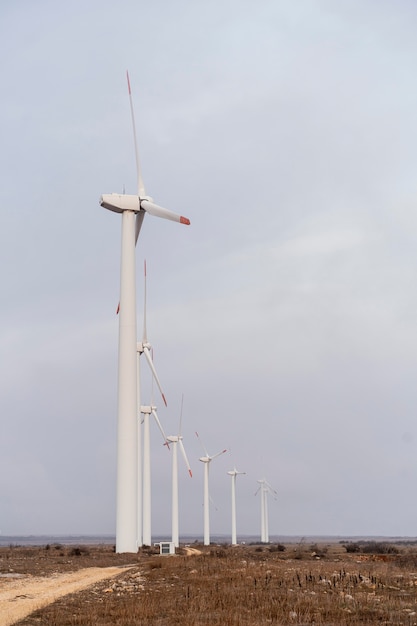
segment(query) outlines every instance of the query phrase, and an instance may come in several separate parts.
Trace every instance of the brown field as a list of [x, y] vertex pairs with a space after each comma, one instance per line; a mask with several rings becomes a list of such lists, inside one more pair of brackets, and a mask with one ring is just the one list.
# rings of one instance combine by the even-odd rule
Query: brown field
[[194, 626], [206, 624], [238, 626], [271, 624], [290, 625], [312, 624], [319, 625], [388, 624], [417, 625], [417, 547], [369, 542], [354, 546], [348, 544], [349, 553], [342, 544], [312, 545], [302, 544], [281, 546], [204, 546], [192, 544], [192, 550], [181, 549], [178, 556], [160, 556], [152, 550], [144, 550], [137, 555], [116, 555], [111, 546], [73, 547], [64, 546], [0, 548], [0, 593], [18, 580], [22, 590], [9, 603], [25, 602], [24, 587], [32, 580], [55, 581], [58, 574], [93, 568], [128, 566], [109, 579], [94, 583], [85, 590], [66, 595], [15, 623], [21, 626], [90, 626], [170, 625]]

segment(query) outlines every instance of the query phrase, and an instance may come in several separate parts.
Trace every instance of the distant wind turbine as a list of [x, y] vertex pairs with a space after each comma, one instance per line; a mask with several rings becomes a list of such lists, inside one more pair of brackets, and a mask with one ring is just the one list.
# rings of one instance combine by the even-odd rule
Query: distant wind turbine
[[236, 470], [235, 466], [234, 469], [227, 472], [231, 477], [231, 498], [232, 506], [232, 545], [237, 545], [236, 521], [236, 479], [237, 475], [242, 475], [247, 472], [240, 472]]
[[[165, 406], [167, 405], [166, 398], [161, 386], [154, 364], [152, 356], [152, 347], [148, 339], [147, 330], [147, 269], [145, 260], [144, 265], [144, 298], [143, 331], [142, 341], [137, 343], [137, 383], [138, 405], [138, 427], [137, 480], [137, 540], [138, 546], [146, 545], [150, 545], [151, 526], [150, 497], [150, 463], [149, 420], [147, 420], [148, 433], [147, 434], [148, 440], [144, 445], [144, 453], [142, 458], [142, 441], [141, 424], [143, 411], [139, 403], [141, 386], [140, 367], [140, 356], [144, 355], [152, 373], [152, 379], [156, 382]], [[154, 407], [155, 411], [156, 416], [156, 407]]]
[[101, 195], [100, 202], [102, 207], [122, 215], [121, 272], [119, 315], [118, 399], [117, 472], [116, 553], [137, 552], [137, 407], [139, 403], [137, 399], [137, 375], [136, 352], [137, 348], [135, 258], [135, 248], [145, 213], [171, 220], [184, 224], [190, 224], [188, 219], [154, 204], [152, 198], [147, 196], [141, 173], [130, 83], [128, 73], [127, 78], [134, 138], [137, 173], [137, 195], [129, 195], [113, 193]]
[[150, 405], [141, 407], [141, 412], [143, 416], [144, 435], [143, 450], [143, 544], [150, 547], [152, 542], [151, 535], [151, 470], [150, 447], [150, 416], [152, 415], [162, 435], [165, 444], [167, 438], [161, 424], [156, 411], [156, 406]]
[[265, 479], [261, 479], [257, 481], [260, 485], [255, 494], [255, 495], [260, 491], [261, 503], [261, 543], [269, 543], [268, 515], [268, 511], [267, 498], [268, 494], [278, 495], [277, 493]]
[[177, 448], [179, 446], [190, 477], [192, 477], [192, 473], [183, 443], [183, 438], [181, 433], [182, 423], [183, 400], [182, 398], [180, 418], [179, 430], [177, 435], [168, 436], [167, 439], [168, 444], [172, 444], [172, 541], [175, 547], [179, 547], [179, 508], [178, 485], [178, 453]]
[[209, 466], [212, 460], [228, 451], [225, 449], [212, 456], [209, 455], [200, 438], [196, 431], [196, 435], [199, 439], [205, 453], [205, 455], [199, 459], [204, 465], [204, 499], [203, 503], [204, 513], [204, 545], [210, 545], [210, 535], [209, 512], [209, 502], [210, 498], [209, 493]]

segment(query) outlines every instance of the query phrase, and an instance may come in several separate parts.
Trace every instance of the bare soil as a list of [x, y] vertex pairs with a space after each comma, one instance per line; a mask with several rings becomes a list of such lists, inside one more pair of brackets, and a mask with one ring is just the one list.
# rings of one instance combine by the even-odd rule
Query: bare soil
[[36, 610], [55, 602], [58, 598], [78, 592], [104, 580], [119, 576], [138, 563], [138, 555], [126, 554], [116, 556], [113, 546], [64, 546], [60, 544], [41, 546], [12, 546], [0, 549], [0, 626], [8, 626], [29, 615]]
[[0, 626], [8, 626], [29, 615], [36, 610], [48, 605], [63, 596], [80, 591], [100, 581], [120, 575], [121, 567], [111, 567], [105, 568], [89, 567], [71, 573], [53, 574], [48, 577], [27, 577], [21, 574], [18, 578], [8, 576], [0, 577]]

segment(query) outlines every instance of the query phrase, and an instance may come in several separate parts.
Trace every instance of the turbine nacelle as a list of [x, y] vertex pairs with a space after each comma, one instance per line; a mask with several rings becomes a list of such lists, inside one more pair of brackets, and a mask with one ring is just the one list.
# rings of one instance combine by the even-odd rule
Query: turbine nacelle
[[167, 436], [167, 441], [170, 443], [179, 443], [182, 438], [183, 437], [177, 436]]
[[227, 474], [231, 476], [235, 476], [243, 474], [246, 474], [246, 472], [240, 472], [235, 469], [227, 472]]
[[154, 410], [155, 412], [157, 408], [156, 406], [146, 405], [141, 405], [141, 413], [143, 414], [147, 414], [149, 415], [153, 413]]
[[126, 210], [131, 211], [138, 213], [141, 209], [140, 203], [140, 199], [138, 195], [131, 195], [112, 193], [110, 194], [103, 194], [100, 198], [100, 205], [105, 208], [112, 211], [117, 213], [121, 213]]
[[151, 344], [147, 341], [137, 342], [137, 352], [141, 354], [145, 352], [145, 350], [149, 350], [147, 351], [151, 352], [152, 348]]

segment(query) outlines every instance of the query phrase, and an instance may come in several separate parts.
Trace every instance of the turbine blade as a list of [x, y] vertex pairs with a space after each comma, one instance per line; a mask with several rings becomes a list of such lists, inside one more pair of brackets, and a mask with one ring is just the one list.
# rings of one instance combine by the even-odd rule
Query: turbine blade
[[127, 77], [128, 89], [130, 105], [131, 112], [134, 141], [135, 153], [137, 172], [137, 182], [138, 196], [141, 197], [145, 196], [146, 194], [141, 174], [139, 155], [138, 149], [136, 128], [134, 112], [132, 96], [129, 75], [127, 70]]
[[195, 431], [195, 433], [200, 442], [200, 446], [201, 445], [206, 456], [207, 457], [209, 457], [209, 455], [199, 435], [197, 431]]
[[165, 443], [167, 442], [167, 438], [164, 431], [157, 414], [155, 409], [152, 408], [151, 412], [156, 422], [161, 433]]
[[147, 282], [146, 263], [146, 259], [144, 262], [144, 312], [143, 321], [144, 319], [143, 326], [143, 336], [142, 343], [145, 344], [148, 342], [147, 339], [147, 328], [146, 321], [147, 299]]
[[218, 510], [218, 508], [216, 504], [211, 495], [210, 493], [209, 495], [209, 499], [211, 503], [214, 507], [217, 512]]
[[265, 479], [265, 482], [264, 483], [267, 488], [273, 493], [277, 495], [278, 495], [278, 493]]
[[225, 449], [221, 451], [214, 455], [210, 457], [210, 460], [212, 460], [217, 457], [227, 452], [227, 449]]
[[184, 460], [189, 473], [190, 477], [192, 477], [192, 472], [190, 466], [185, 450], [183, 443], [181, 439], [179, 439], [178, 443], [179, 443], [182, 454]]
[[143, 353], [144, 353], [150, 368], [152, 372], [153, 377], [156, 382], [161, 394], [162, 398], [164, 402], [165, 406], [167, 406], [167, 402], [164, 394], [158, 377], [148, 348], [145, 346], [143, 346]]
[[181, 437], [182, 427], [182, 422], [183, 408], [184, 394], [182, 394], [181, 405], [180, 417], [179, 426], [179, 430], [178, 437]]
[[143, 221], [145, 213], [144, 211], [140, 211], [136, 213], [135, 228], [135, 246], [137, 243], [138, 239], [141, 228]]
[[145, 199], [140, 201], [140, 207], [145, 211], [154, 216], [163, 218], [167, 219], [187, 225], [190, 225], [190, 220], [187, 218], [173, 212], [169, 210], [159, 206], [148, 200]]

